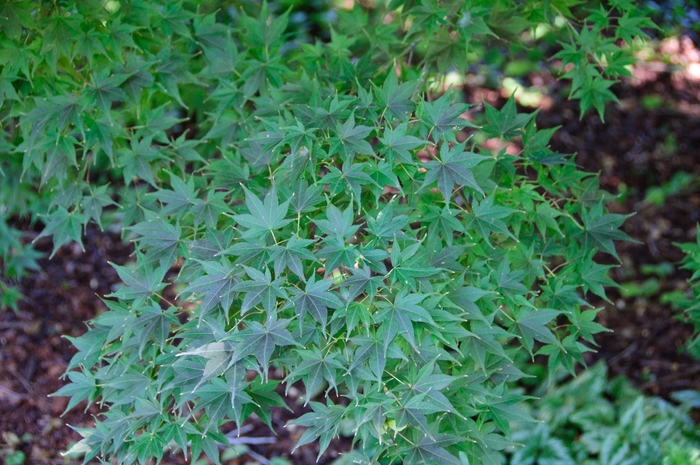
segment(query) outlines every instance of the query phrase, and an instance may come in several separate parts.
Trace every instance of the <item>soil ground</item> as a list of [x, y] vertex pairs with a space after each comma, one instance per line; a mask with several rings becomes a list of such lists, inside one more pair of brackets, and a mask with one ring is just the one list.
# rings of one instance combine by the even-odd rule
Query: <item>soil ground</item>
[[[548, 90], [548, 105], [536, 116], [539, 128], [562, 126], [551, 141], [554, 151], [577, 154], [576, 162], [588, 171], [600, 173], [601, 188], [622, 196], [608, 207], [618, 214], [637, 213], [626, 221], [623, 229], [638, 242], [617, 243], [622, 265], [612, 275], [619, 282], [643, 283], [648, 278], [639, 271], [643, 265], [667, 263], [675, 265], [683, 256], [673, 243], [694, 241], [700, 213], [700, 103], [700, 71], [700, 54], [690, 41], [678, 40], [665, 43], [670, 61], [649, 61], [635, 67], [635, 77], [614, 87], [621, 104], [608, 106], [605, 123], [592, 113], [579, 120], [577, 103], [565, 101], [563, 84], [545, 72], [528, 76], [525, 83]], [[117, 235], [90, 229], [85, 240], [85, 252], [76, 247], [63, 247], [52, 260], [41, 260], [43, 271], [20, 283], [27, 300], [21, 301], [18, 313], [0, 312], [0, 450], [24, 452], [28, 463], [45, 464], [71, 463], [58, 454], [81, 437], [65, 425], [88, 426], [97, 412], [96, 406], [84, 411], [78, 408], [62, 416], [67, 400], [48, 396], [64, 383], [59, 379], [74, 351], [64, 335], [76, 337], [85, 331], [85, 322], [106, 308], [98, 296], [111, 293], [119, 278], [108, 262], [125, 264], [133, 249], [122, 243]], [[675, 390], [700, 389], [700, 362], [686, 355], [683, 346], [692, 333], [692, 327], [674, 318], [676, 312], [667, 304], [659, 303], [662, 292], [687, 289], [688, 274], [675, 268], [672, 274], [660, 279], [660, 291], [647, 296], [626, 297], [612, 289], [609, 294], [612, 304], [601, 301], [600, 322], [615, 332], [598, 335], [599, 349], [589, 360], [606, 359], [612, 374], [624, 374], [648, 394], [666, 396]], [[281, 410], [274, 413], [275, 437], [266, 426], [254, 421], [245, 426], [246, 437], [272, 437], [269, 443], [247, 445], [239, 452], [248, 452], [224, 463], [231, 465], [281, 456], [297, 464], [315, 464], [316, 450], [310, 444], [293, 455], [289, 453], [302, 431], [282, 428], [286, 421], [303, 413], [297, 398], [288, 399], [292, 412]], [[644, 201], [647, 190], [666, 184], [680, 172], [694, 174], [696, 182], [669, 196], [659, 206]], [[479, 104], [483, 99], [497, 105], [504, 103], [504, 95], [491, 89], [465, 88], [468, 101]], [[332, 444], [319, 463], [328, 463], [350, 444], [348, 438]], [[164, 463], [184, 463], [181, 456], [167, 457]], [[40, 242], [38, 247], [47, 252], [51, 244]]]

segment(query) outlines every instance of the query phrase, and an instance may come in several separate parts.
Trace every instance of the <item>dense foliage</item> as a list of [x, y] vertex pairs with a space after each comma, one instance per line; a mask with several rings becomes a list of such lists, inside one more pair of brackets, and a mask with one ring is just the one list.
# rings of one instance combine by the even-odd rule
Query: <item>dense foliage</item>
[[[322, 454], [344, 419], [354, 423], [356, 463], [499, 463], [511, 433], [510, 422], [530, 418], [517, 405], [525, 398], [510, 386], [524, 374], [512, 360], [518, 352], [545, 355], [552, 370], [561, 365], [571, 372], [601, 328], [585, 298], [589, 292], [605, 298], [608, 267], [592, 260], [597, 250], [616, 257], [613, 241], [628, 238], [618, 228], [626, 217], [608, 213], [595, 176], [578, 171], [570, 155], [553, 153], [547, 146], [554, 129], [538, 130], [533, 114], [518, 113], [513, 98], [500, 110], [486, 105], [483, 125], [466, 120], [467, 106], [445, 84], [446, 71], [463, 73], [493, 50], [512, 54], [537, 47], [540, 36], [559, 42], [563, 77], [571, 80], [570, 97], [580, 99], [582, 113], [616, 99], [609, 89], [631, 60], [626, 48], [651, 22], [628, 0], [576, 11], [577, 1], [512, 2], [508, 1], [400, 2], [323, 13], [333, 26], [310, 41], [314, 16], [293, 4], [257, 5], [253, 3], [66, 0], [45, 3], [6, 1], [0, 13], [3, 176], [15, 184], [4, 194], [9, 215], [38, 215], [56, 248], [80, 238], [89, 222], [118, 224], [137, 247], [134, 267], [116, 267], [124, 284], [104, 301], [110, 309], [91, 322], [87, 334], [72, 341], [78, 350], [68, 369], [69, 384], [57, 394], [70, 396], [69, 409], [86, 399], [108, 407], [71, 452], [141, 464], [172, 446], [218, 461], [217, 444], [228, 441], [218, 427], [233, 420], [238, 426], [252, 414], [270, 422], [270, 407], [285, 405], [274, 387], [302, 381], [312, 411], [293, 422], [307, 428], [297, 446], [319, 439]], [[518, 153], [483, 149], [469, 135], [517, 143]]]
[[574, 379], [560, 385], [543, 385], [539, 393], [542, 397], [531, 405], [533, 415], [541, 421], [535, 428], [530, 424], [518, 424], [512, 437], [524, 446], [515, 449], [510, 461], [511, 465], [540, 464], [577, 465], [645, 465], [700, 465], [700, 438], [697, 427], [689, 415], [690, 409], [700, 406], [700, 398], [696, 391], [681, 391], [672, 395], [678, 406], [659, 398], [645, 397], [622, 378], [607, 380], [605, 364], [599, 363]]

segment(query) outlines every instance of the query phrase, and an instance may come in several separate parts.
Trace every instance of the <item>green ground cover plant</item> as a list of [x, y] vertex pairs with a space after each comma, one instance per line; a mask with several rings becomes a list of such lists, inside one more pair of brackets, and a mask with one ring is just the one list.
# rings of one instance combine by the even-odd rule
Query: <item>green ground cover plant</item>
[[[628, 70], [630, 44], [653, 24], [629, 0], [577, 10], [578, 1], [508, 2], [391, 2], [366, 9], [328, 10], [325, 40], [309, 40], [310, 22], [296, 3], [109, 1], [5, 2], [0, 13], [3, 175], [19, 184], [13, 195], [27, 195], [26, 209], [7, 212], [40, 220], [56, 249], [80, 238], [88, 224], [116, 223], [137, 246], [133, 267], [115, 266], [124, 284], [104, 300], [109, 309], [93, 320], [84, 336], [70, 340], [78, 350], [67, 369], [68, 384], [56, 394], [70, 397], [68, 410], [85, 400], [106, 407], [70, 452], [128, 464], [162, 458], [165, 449], [179, 448], [195, 459], [202, 453], [219, 463], [218, 444], [228, 443], [220, 427], [233, 421], [238, 427], [253, 414], [270, 424], [270, 408], [285, 405], [275, 388], [302, 381], [311, 411], [292, 422], [306, 428], [296, 447], [318, 440], [322, 455], [344, 420], [354, 423], [355, 446], [350, 456], [355, 463], [500, 463], [511, 436], [511, 421], [530, 419], [518, 405], [527, 398], [511, 384], [525, 375], [514, 360], [519, 353], [544, 355], [551, 373], [560, 365], [572, 373], [602, 327], [593, 321], [598, 310], [586, 303], [586, 295], [605, 297], [609, 267], [593, 260], [598, 251], [617, 258], [613, 241], [629, 239], [619, 228], [626, 216], [605, 211], [610, 196], [598, 189], [597, 175], [579, 172], [571, 155], [553, 153], [547, 146], [554, 129], [538, 130], [534, 114], [519, 113], [512, 98], [500, 109], [486, 105], [483, 124], [475, 125], [463, 117], [469, 108], [445, 83], [446, 71], [464, 72], [493, 50], [515, 54], [538, 47], [535, 30], [559, 44], [563, 78], [571, 81], [570, 96], [602, 116], [605, 103], [616, 99], [609, 87]], [[468, 136], [475, 133], [520, 145], [518, 154], [483, 149]]]
[[578, 465], [613, 465], [632, 464], [695, 465], [700, 463], [700, 439], [697, 426], [689, 415], [690, 409], [698, 407], [700, 399], [696, 391], [679, 391], [672, 396], [677, 404], [658, 398], [644, 396], [622, 377], [608, 380], [606, 366], [600, 362], [572, 380], [559, 384], [544, 384], [536, 391], [540, 398], [528, 405], [532, 414], [541, 422], [535, 426], [521, 423], [514, 425], [513, 439], [524, 445], [514, 450], [509, 462], [513, 465], [537, 464]]

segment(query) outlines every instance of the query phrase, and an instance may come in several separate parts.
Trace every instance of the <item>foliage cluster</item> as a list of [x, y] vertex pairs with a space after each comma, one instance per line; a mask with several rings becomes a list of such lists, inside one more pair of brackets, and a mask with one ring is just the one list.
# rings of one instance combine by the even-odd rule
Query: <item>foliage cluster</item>
[[514, 427], [513, 439], [524, 445], [515, 450], [509, 461], [510, 465], [552, 464], [563, 465], [616, 465], [630, 464], [700, 465], [700, 438], [697, 427], [689, 415], [690, 409], [700, 406], [700, 399], [696, 391], [683, 391], [673, 394], [679, 406], [659, 398], [645, 397], [623, 378], [608, 380], [606, 367], [601, 361], [572, 380], [560, 385], [542, 385], [542, 398], [531, 405], [533, 415], [542, 422], [536, 426], [521, 424]]
[[[618, 0], [591, 10], [575, 10], [578, 1], [392, 1], [368, 10], [337, 11], [327, 41], [304, 41], [309, 32], [294, 8], [252, 3], [67, 0], [42, 3], [21, 0], [5, 2], [0, 13], [3, 176], [16, 182], [15, 197], [25, 196], [57, 248], [80, 239], [85, 226], [112, 216], [137, 246], [134, 267], [115, 267], [125, 284], [105, 300], [109, 310], [95, 318], [85, 336], [71, 340], [78, 351], [68, 367], [69, 384], [57, 394], [70, 396], [69, 409], [86, 399], [107, 407], [71, 452], [131, 463], [159, 459], [169, 446], [219, 461], [217, 444], [227, 442], [219, 427], [230, 421], [239, 425], [253, 414], [270, 423], [270, 407], [285, 405], [275, 387], [302, 381], [311, 411], [294, 422], [306, 428], [297, 447], [318, 439], [322, 454], [344, 420], [355, 424], [355, 463], [500, 463], [511, 432], [510, 422], [529, 418], [517, 405], [525, 398], [510, 385], [525, 375], [512, 360], [520, 353], [545, 355], [551, 370], [562, 365], [571, 373], [601, 327], [593, 321], [597, 311], [584, 301], [589, 292], [605, 298], [609, 267], [592, 260], [598, 250], [616, 257], [613, 241], [628, 238], [618, 229], [625, 217], [608, 213], [595, 175], [579, 172], [569, 155], [553, 153], [547, 146], [554, 129], [538, 130], [533, 114], [519, 114], [512, 99], [500, 110], [487, 105], [481, 127], [465, 120], [467, 105], [443, 86], [446, 71], [464, 72], [490, 48], [536, 47], [534, 30], [547, 31], [562, 40], [558, 59], [583, 112], [615, 99], [609, 88], [631, 60], [622, 43], [631, 43], [650, 22], [631, 1]], [[466, 137], [473, 132], [521, 147], [517, 154], [483, 149]]]
[[688, 270], [693, 273], [688, 282], [690, 283], [689, 295], [684, 295], [679, 298], [673, 300], [673, 304], [680, 310], [682, 310], [682, 318], [686, 321], [694, 325], [694, 336], [688, 341], [687, 346], [689, 353], [695, 357], [700, 359], [700, 235], [699, 233], [695, 244], [691, 242], [682, 244], [677, 244], [685, 254], [681, 267]]

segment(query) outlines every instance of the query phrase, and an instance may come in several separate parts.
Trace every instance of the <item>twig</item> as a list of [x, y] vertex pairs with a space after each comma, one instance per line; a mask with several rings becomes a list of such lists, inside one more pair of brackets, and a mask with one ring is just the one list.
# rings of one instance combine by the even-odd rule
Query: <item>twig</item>
[[249, 449], [246, 453], [248, 455], [255, 460], [259, 462], [264, 465], [269, 465], [272, 463], [267, 458]]
[[245, 444], [249, 444], [253, 445], [258, 444], [271, 444], [276, 443], [276, 438], [272, 437], [228, 437], [228, 441], [230, 445]]

